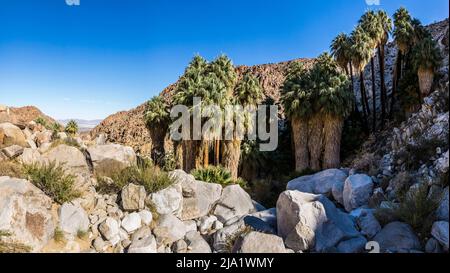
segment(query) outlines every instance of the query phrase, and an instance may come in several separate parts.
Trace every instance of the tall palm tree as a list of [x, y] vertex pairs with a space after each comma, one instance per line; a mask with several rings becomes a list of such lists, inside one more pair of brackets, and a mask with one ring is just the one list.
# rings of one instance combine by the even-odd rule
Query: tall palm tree
[[147, 104], [147, 109], [145, 113], [145, 120], [146, 124], [149, 129], [150, 134], [152, 141], [152, 146], [151, 157], [153, 161], [157, 164], [161, 164], [163, 157], [165, 153], [164, 148], [164, 140], [171, 120], [170, 115], [169, 105], [162, 96], [154, 96]]
[[[209, 65], [208, 72], [216, 75], [218, 79], [222, 82], [226, 89], [227, 97], [232, 98], [233, 90], [236, 84], [237, 76], [236, 70], [231, 60], [226, 55], [222, 55], [217, 58]], [[216, 139], [214, 142], [214, 163], [217, 167], [220, 163], [220, 140]]]
[[282, 94], [281, 101], [284, 107], [286, 116], [290, 119], [292, 130], [295, 154], [295, 169], [299, 172], [309, 169], [310, 166], [308, 150], [308, 120], [313, 112], [311, 100], [311, 93], [308, 86], [310, 83], [308, 78], [308, 74], [301, 63], [297, 62], [293, 62], [290, 66], [286, 79], [281, 90]]
[[[251, 107], [256, 108], [258, 104], [262, 101], [264, 95], [263, 90], [257, 78], [248, 71], [243, 77], [241, 81], [239, 81], [235, 89], [234, 93], [235, 103], [243, 107]], [[241, 152], [241, 145], [242, 139], [235, 136], [233, 140], [229, 141], [230, 140], [224, 140], [225, 147], [223, 157], [223, 166], [230, 171], [233, 179], [237, 179], [238, 175], [238, 171], [239, 163]], [[256, 124], [249, 124], [247, 123], [246, 126], [253, 126]], [[247, 122], [251, 122], [251, 120], [247, 119]]]
[[385, 47], [389, 39], [389, 36], [392, 31], [392, 20], [386, 12], [380, 9], [377, 13], [379, 27], [382, 31], [381, 32], [380, 38], [378, 42], [378, 54], [380, 67], [379, 71], [381, 84], [381, 128], [384, 128], [384, 124], [386, 117], [386, 113], [387, 93], [385, 81]]
[[70, 120], [65, 127], [65, 132], [72, 136], [76, 135], [76, 132], [77, 134], [79, 128], [77, 122], [74, 120]]
[[381, 38], [383, 34], [383, 30], [379, 22], [377, 14], [373, 11], [368, 11], [363, 14], [359, 21], [359, 23], [370, 39], [369, 42], [370, 48], [372, 49], [370, 61], [371, 67], [372, 94], [372, 131], [376, 132], [376, 122], [377, 118], [376, 105], [376, 90], [375, 67], [374, 62], [375, 50], [378, 46]]
[[[195, 56], [186, 69], [177, 86], [173, 98], [173, 105], [186, 105], [192, 112], [193, 108], [193, 97], [202, 97], [204, 94], [203, 87], [205, 76], [205, 72], [208, 66], [207, 61], [199, 55]], [[188, 140], [182, 140], [183, 154], [183, 169], [187, 172], [189, 172], [199, 164], [200, 142], [192, 139], [193, 135], [192, 126], [191, 126], [191, 132]], [[192, 118], [191, 120], [191, 125], [192, 125]]]
[[324, 147], [322, 164], [324, 169], [335, 168], [340, 167], [340, 153], [341, 139], [344, 121], [349, 115], [353, 109], [354, 101], [354, 97], [353, 93], [349, 88], [347, 76], [339, 72], [338, 66], [331, 57], [325, 53], [320, 56], [311, 72], [321, 76], [315, 79], [320, 83], [317, 96], [315, 104], [318, 104], [318, 109], [323, 119]]
[[435, 41], [431, 37], [427, 37], [416, 44], [412, 50], [412, 63], [415, 70], [417, 70], [417, 74], [419, 79], [419, 85], [420, 89], [421, 97], [425, 97], [430, 93], [434, 78], [435, 71], [439, 67], [441, 60], [441, 56], [438, 48]]
[[403, 74], [404, 57], [409, 50], [413, 42], [414, 38], [414, 28], [412, 23], [412, 19], [407, 10], [403, 6], [394, 13], [394, 28], [393, 35], [398, 48], [398, 51], [396, 63], [396, 68], [394, 69], [393, 82], [393, 87], [391, 97], [391, 103], [390, 116], [392, 116], [395, 103], [395, 99], [398, 83]]
[[352, 62], [357, 70], [359, 74], [360, 82], [360, 90], [362, 101], [364, 120], [365, 118], [364, 126], [366, 127], [366, 131], [369, 131], [366, 123], [370, 114], [370, 110], [365, 90], [364, 77], [364, 69], [367, 64], [372, 56], [371, 39], [359, 24], [352, 33], [351, 35], [353, 43], [351, 48], [352, 56]]

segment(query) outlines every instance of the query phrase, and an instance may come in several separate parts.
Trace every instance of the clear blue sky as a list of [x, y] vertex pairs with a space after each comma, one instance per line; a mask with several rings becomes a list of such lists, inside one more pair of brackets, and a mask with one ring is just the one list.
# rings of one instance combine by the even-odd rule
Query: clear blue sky
[[365, 0], [207, 0], [81, 0], [81, 6], [67, 6], [64, 0], [0, 0], [0, 104], [16, 106], [35, 105], [48, 114], [57, 118], [79, 118], [90, 119], [103, 118], [118, 111], [133, 108], [157, 94], [167, 85], [176, 81], [193, 55], [198, 53], [210, 59], [221, 53], [228, 54], [236, 64], [256, 64], [277, 62], [302, 57], [313, 57], [328, 49], [331, 39], [341, 31], [350, 32], [361, 14], [368, 8], [383, 8], [391, 14], [400, 6], [405, 6], [412, 14], [426, 24], [448, 17], [449, 0], [380, 0], [381, 6], [368, 6]]

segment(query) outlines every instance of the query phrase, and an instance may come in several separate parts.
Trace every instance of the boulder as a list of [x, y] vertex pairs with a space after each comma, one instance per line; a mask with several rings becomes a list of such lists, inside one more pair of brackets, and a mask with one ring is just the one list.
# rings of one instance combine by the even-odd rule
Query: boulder
[[133, 184], [129, 184], [123, 188], [121, 194], [121, 196], [122, 206], [124, 210], [131, 211], [141, 210], [144, 209], [146, 196], [146, 192], [144, 187], [142, 186], [137, 185]]
[[272, 208], [266, 210], [257, 212], [250, 214], [252, 216], [260, 219], [265, 222], [272, 228], [275, 230], [277, 229], [277, 223], [276, 208]]
[[174, 243], [172, 248], [174, 253], [187, 253], [187, 249], [188, 247], [186, 241], [182, 240], [180, 240]]
[[155, 238], [153, 235], [149, 235], [149, 236], [133, 242], [132, 243], [129, 247], [127, 252], [130, 253], [157, 253], [157, 246]]
[[3, 154], [7, 156], [9, 159], [13, 159], [17, 157], [23, 153], [24, 149], [22, 146], [16, 145], [11, 145], [13, 146], [9, 146], [2, 149]]
[[18, 161], [22, 163], [23, 164], [29, 165], [41, 162], [41, 154], [36, 150], [30, 148], [26, 148], [22, 151], [24, 152], [18, 157]]
[[381, 225], [380, 224], [373, 214], [374, 213], [370, 210], [363, 210], [360, 215], [357, 219], [357, 223], [360, 228], [361, 232], [361, 234], [365, 236], [370, 239], [374, 237], [381, 229]]
[[88, 175], [90, 174], [88, 165], [86, 159], [84, 155], [80, 150], [75, 147], [61, 144], [42, 155], [42, 159], [46, 164], [53, 162], [61, 166], [69, 173], [76, 176]]
[[211, 249], [209, 245], [201, 235], [199, 232], [195, 231], [191, 231], [186, 234], [185, 239], [185, 240], [187, 244], [187, 253], [211, 253]]
[[443, 246], [444, 250], [448, 251], [449, 247], [449, 222], [441, 221], [437, 222], [433, 224], [431, 233], [434, 238]]
[[351, 211], [362, 206], [367, 204], [373, 190], [373, 185], [372, 178], [366, 175], [362, 174], [355, 174], [357, 175], [352, 175], [348, 177], [345, 181], [343, 195], [344, 206], [347, 211]]
[[38, 252], [46, 245], [53, 236], [55, 228], [54, 219], [52, 212], [52, 200], [30, 182], [24, 180], [6, 177], [0, 177], [0, 230], [8, 231], [13, 235], [3, 240], [9, 240], [29, 246], [33, 252]]
[[244, 231], [246, 228], [244, 221], [239, 221], [231, 225], [227, 226], [220, 230], [215, 233], [214, 233], [213, 237], [214, 243], [213, 241], [213, 246], [214, 250], [220, 253], [230, 252], [229, 245], [230, 241]]
[[154, 228], [153, 232], [155, 235], [159, 246], [161, 244], [167, 245], [165, 244], [169, 245], [181, 239], [185, 236], [186, 232], [186, 227], [183, 222], [176, 217], [170, 214], [160, 216], [158, 220], [158, 225]]
[[331, 194], [333, 186], [336, 184], [343, 184], [348, 175], [344, 171], [336, 169], [328, 169], [313, 175], [303, 176], [293, 180], [289, 182], [287, 186], [287, 190], [296, 190], [301, 192], [317, 194]]
[[275, 235], [252, 231], [236, 242], [233, 248], [233, 252], [242, 253], [287, 253], [282, 238]]
[[201, 234], [207, 234], [212, 228], [213, 224], [217, 221], [217, 217], [213, 216], [204, 216], [199, 219], [199, 225], [198, 227]]
[[442, 253], [443, 251], [442, 247], [439, 242], [435, 239], [434, 238], [430, 238], [427, 242], [425, 246], [425, 252], [428, 253]]
[[279, 197], [277, 204], [277, 219], [278, 235], [284, 239], [287, 247], [296, 251], [313, 250], [320, 252], [337, 245], [341, 241], [360, 236], [350, 216], [338, 210], [332, 202], [323, 195], [316, 195], [295, 191], [285, 191]]
[[167, 188], [157, 192], [149, 195], [146, 202], [147, 204], [151, 204], [155, 209], [158, 214], [169, 214], [180, 215], [182, 208], [182, 200], [183, 202], [182, 189], [181, 184], [177, 183]]
[[208, 215], [216, 202], [221, 198], [222, 186], [217, 184], [198, 181], [191, 175], [187, 174], [181, 170], [176, 170], [169, 173], [169, 174], [175, 181], [181, 185], [183, 198], [182, 205], [182, 210], [180, 218], [182, 221], [196, 219]]
[[99, 226], [99, 230], [102, 235], [108, 240], [113, 240], [117, 237], [119, 237], [119, 231], [120, 227], [118, 222], [113, 218], [111, 217], [109, 217]]
[[439, 206], [436, 212], [436, 214], [437, 220], [442, 221], [449, 221], [449, 187], [446, 187], [443, 192], [443, 196]]
[[420, 242], [418, 238], [412, 229], [408, 224], [400, 222], [393, 222], [388, 224], [374, 237], [373, 241], [378, 242], [380, 246], [381, 252], [396, 252], [403, 253], [408, 252], [412, 250], [420, 250], [421, 246]]
[[243, 218], [245, 224], [253, 229], [253, 230], [265, 233], [275, 234], [277, 233], [275, 228], [270, 225], [266, 222], [254, 216], [248, 215]]
[[141, 220], [143, 225], [150, 225], [153, 219], [153, 216], [151, 212], [147, 210], [141, 210], [143, 211], [139, 211], [139, 216], [140, 214]]
[[246, 192], [238, 185], [232, 185], [224, 188], [221, 197], [218, 202], [214, 210], [214, 214], [220, 221], [224, 223], [233, 218], [238, 217], [244, 216], [255, 211], [255, 209], [251, 199], [247, 192]]
[[353, 238], [342, 242], [338, 244], [337, 249], [338, 253], [362, 253], [365, 249], [366, 243], [367, 245], [367, 241], [364, 237], [360, 236], [362, 237]]
[[90, 222], [87, 214], [81, 206], [77, 206], [71, 203], [64, 203], [59, 209], [59, 226], [62, 231], [68, 233], [72, 235], [77, 235], [78, 232], [81, 231], [85, 232], [88, 231]]
[[139, 214], [135, 212], [134, 212], [127, 215], [122, 219], [121, 224], [122, 228], [129, 234], [130, 234], [137, 230], [141, 227], [142, 222], [141, 218]]
[[28, 143], [27, 142], [25, 136], [19, 127], [7, 122], [8, 123], [1, 123], [0, 126], [0, 149], [6, 147], [13, 145], [18, 145], [22, 147], [28, 147]]
[[43, 145], [45, 143], [50, 143], [52, 140], [52, 132], [48, 130], [46, 130], [44, 131], [35, 133], [34, 140], [39, 147]]
[[131, 147], [124, 146], [117, 144], [109, 144], [105, 145], [98, 145], [92, 146], [87, 149], [94, 167], [94, 171], [99, 174], [109, 174], [113, 171], [117, 171], [136, 164], [136, 155], [134, 151]]

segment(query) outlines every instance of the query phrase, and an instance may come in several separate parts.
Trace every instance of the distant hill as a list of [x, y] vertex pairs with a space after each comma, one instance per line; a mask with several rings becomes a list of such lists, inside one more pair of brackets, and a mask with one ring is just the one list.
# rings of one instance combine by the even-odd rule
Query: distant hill
[[52, 124], [56, 121], [42, 112], [41, 110], [34, 106], [14, 107], [6, 107], [5, 105], [5, 111], [0, 111], [0, 123], [5, 122], [9, 122], [20, 126], [24, 126], [30, 122], [35, 120], [40, 117], [44, 119], [48, 124]]
[[103, 121], [99, 119], [97, 120], [92, 120], [74, 119], [67, 119], [63, 120], [59, 120], [57, 121], [66, 126], [67, 124], [70, 120], [75, 120], [73, 121], [77, 122], [79, 129], [80, 132], [84, 132], [92, 130], [94, 128], [102, 122]]

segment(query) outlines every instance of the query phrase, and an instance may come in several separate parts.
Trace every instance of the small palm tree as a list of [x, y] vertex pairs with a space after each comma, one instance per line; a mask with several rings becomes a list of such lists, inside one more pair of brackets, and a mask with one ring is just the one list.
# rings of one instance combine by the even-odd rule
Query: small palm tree
[[430, 37], [428, 37], [420, 41], [416, 44], [412, 50], [412, 61], [414, 69], [417, 70], [419, 81], [420, 92], [422, 97], [426, 96], [430, 93], [431, 89], [434, 79], [434, 75], [436, 70], [439, 66], [441, 61], [441, 56], [438, 48], [435, 41]]
[[[363, 112], [365, 122], [367, 122], [367, 118], [370, 113], [370, 109], [368, 103], [367, 97], [365, 92], [364, 75], [363, 71], [372, 56], [371, 39], [359, 24], [352, 33], [351, 35], [353, 43], [351, 48], [352, 54], [352, 61], [359, 74], [360, 80], [360, 91], [362, 100]], [[366, 129], [367, 131], [367, 126], [364, 122]]]
[[147, 126], [149, 130], [152, 141], [152, 146], [151, 157], [153, 161], [157, 164], [162, 164], [161, 160], [163, 159], [165, 153], [164, 148], [164, 141], [170, 122], [170, 113], [169, 105], [162, 96], [154, 96], [147, 104], [147, 109], [145, 113], [145, 121]]
[[65, 132], [72, 136], [76, 135], [76, 134], [78, 131], [78, 125], [76, 121], [74, 120], [70, 120], [67, 124], [65, 128]]
[[310, 165], [308, 150], [308, 120], [313, 113], [313, 106], [311, 100], [310, 82], [308, 73], [301, 63], [297, 62], [290, 63], [290, 65], [286, 79], [281, 90], [281, 102], [285, 110], [285, 113], [291, 123], [295, 154], [295, 169], [299, 172], [309, 169]]

